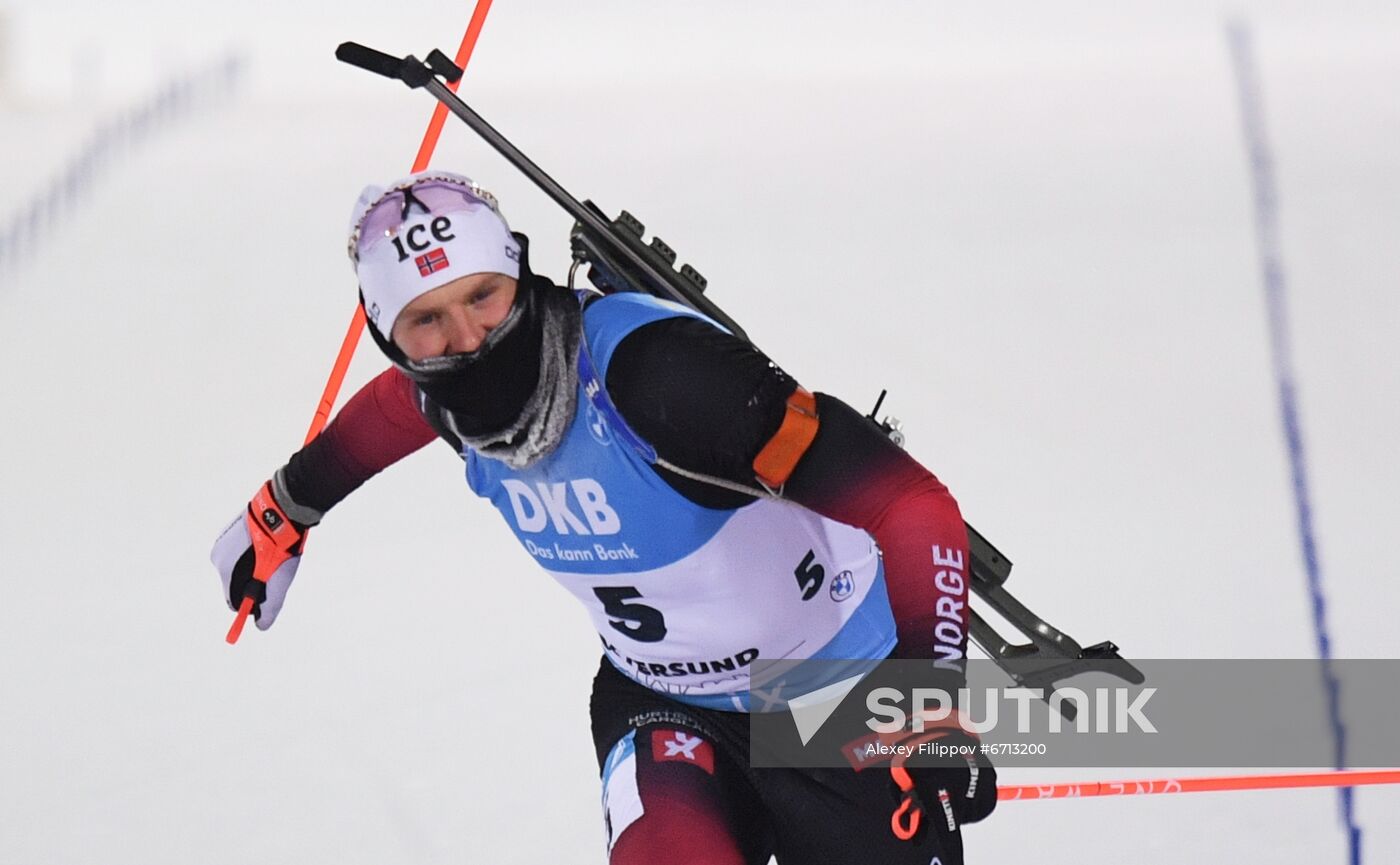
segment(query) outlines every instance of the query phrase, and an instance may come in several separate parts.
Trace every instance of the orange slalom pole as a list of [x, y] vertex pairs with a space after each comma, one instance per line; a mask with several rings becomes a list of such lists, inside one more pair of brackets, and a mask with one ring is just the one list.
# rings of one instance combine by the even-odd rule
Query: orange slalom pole
[[1228, 776], [1076, 783], [1068, 784], [1002, 786], [998, 788], [998, 801], [1007, 801], [1104, 796], [1115, 796], [1296, 788], [1337, 787], [1390, 784], [1400, 784], [1400, 770], [1347, 770], [1316, 773], [1293, 773], [1262, 775]]
[[[304, 446], [318, 436], [327, 423], [366, 322], [364, 309], [357, 303], [345, 336], [304, 441]], [[432, 115], [411, 170], [416, 172], [427, 169], [443, 129], [448, 111], [446, 105], [439, 101]], [[478, 0], [454, 60], [455, 65], [464, 70], [469, 62], [491, 4], [491, 0]], [[226, 642], [231, 645], [236, 643], [252, 611], [254, 598], [245, 594], [235, 618], [226, 636]], [[461, 82], [448, 82], [448, 88], [455, 92]]]

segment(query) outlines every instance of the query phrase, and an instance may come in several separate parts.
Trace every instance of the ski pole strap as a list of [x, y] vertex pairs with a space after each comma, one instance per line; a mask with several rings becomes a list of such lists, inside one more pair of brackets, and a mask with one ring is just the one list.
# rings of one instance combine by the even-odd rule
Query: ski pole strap
[[891, 830], [898, 840], [910, 841], [918, 834], [922, 817], [922, 803], [909, 772], [901, 765], [891, 765], [890, 772], [893, 780], [900, 791], [900, 801], [891, 818]]
[[815, 438], [819, 427], [819, 420], [814, 394], [799, 386], [787, 399], [784, 416], [779, 429], [755, 458], [752, 465], [758, 480], [771, 490], [780, 491]]
[[267, 481], [248, 504], [248, 522], [249, 532], [255, 555], [253, 578], [264, 584], [281, 565], [296, 554], [293, 550], [298, 547], [304, 537], [304, 532], [295, 525], [273, 497], [271, 481]]

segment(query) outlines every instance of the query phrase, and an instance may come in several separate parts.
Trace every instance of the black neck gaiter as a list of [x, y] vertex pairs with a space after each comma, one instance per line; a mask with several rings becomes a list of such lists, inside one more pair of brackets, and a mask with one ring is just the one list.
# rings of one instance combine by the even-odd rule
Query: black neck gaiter
[[[375, 342], [396, 367], [405, 373], [434, 404], [451, 413], [454, 425], [461, 435], [474, 437], [491, 435], [509, 428], [517, 421], [539, 384], [543, 333], [543, 309], [557, 304], [556, 294], [568, 294], [548, 280], [533, 273], [528, 265], [528, 239], [523, 235], [515, 234], [521, 246], [520, 269], [516, 296], [508, 319], [519, 316], [507, 332], [499, 335], [476, 352], [453, 356], [435, 369], [425, 370], [410, 362], [399, 347], [382, 336], [372, 324], [369, 329]], [[566, 302], [577, 306], [570, 296]]]
[[510, 426], [519, 416], [538, 384], [543, 330], [539, 314], [538, 287], [522, 281], [517, 288], [515, 305], [520, 307], [519, 320], [501, 340], [488, 348], [463, 357], [453, 369], [439, 373], [421, 374], [414, 379], [424, 394], [437, 405], [451, 412], [460, 432], [472, 436], [491, 434]]

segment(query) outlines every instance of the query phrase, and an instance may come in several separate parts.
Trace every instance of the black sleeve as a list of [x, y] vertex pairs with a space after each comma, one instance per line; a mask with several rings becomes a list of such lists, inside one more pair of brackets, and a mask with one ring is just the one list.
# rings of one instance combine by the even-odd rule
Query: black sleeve
[[[678, 317], [647, 324], [628, 335], [617, 347], [609, 364], [605, 383], [612, 401], [635, 432], [652, 444], [663, 459], [679, 467], [752, 487], [756, 485], [751, 461], [782, 423], [786, 400], [798, 383], [751, 344], [696, 318]], [[707, 507], [730, 508], [749, 502], [753, 497], [682, 477], [659, 467], [658, 474], [690, 500]]]
[[[656, 448], [662, 458], [678, 467], [757, 488], [753, 460], [782, 424], [787, 399], [799, 384], [753, 345], [697, 319], [677, 317], [646, 325], [629, 334], [618, 346], [609, 365], [606, 383], [611, 399], [632, 428]], [[927, 473], [868, 418], [833, 396], [816, 394], [821, 429], [784, 488], [785, 498], [854, 525], [848, 510], [878, 490], [887, 495], [909, 483], [912, 468], [916, 479]], [[754, 498], [674, 474], [658, 466], [657, 472], [674, 488], [698, 504], [711, 507], [737, 507]], [[873, 519], [876, 514], [865, 504], [861, 516]]]

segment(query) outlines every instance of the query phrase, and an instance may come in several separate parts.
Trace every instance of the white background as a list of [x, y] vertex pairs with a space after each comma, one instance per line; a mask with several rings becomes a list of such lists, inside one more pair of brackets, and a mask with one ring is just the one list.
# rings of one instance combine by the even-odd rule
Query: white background
[[[579, 196], [635, 212], [710, 279], [712, 295], [799, 380], [866, 409], [884, 387], [917, 455], [955, 491], [967, 516], [1017, 563], [1011, 586], [1031, 607], [1087, 643], [1110, 638], [1138, 657], [1309, 657], [1315, 650], [1268, 352], [1245, 159], [1223, 25], [1236, 12], [1252, 20], [1277, 163], [1294, 346], [1334, 650], [1339, 657], [1397, 657], [1397, 570], [1387, 538], [1400, 518], [1400, 400], [1400, 166], [1400, 14], [1391, 3], [1212, 3], [550, 3], [497, 0], [462, 88], [468, 101]], [[343, 227], [359, 187], [407, 172], [432, 107], [431, 98], [334, 62], [333, 46], [351, 38], [397, 53], [454, 52], [472, 9], [469, 3], [211, 4], [0, 3], [0, 221], [30, 204], [104, 120], [136, 105], [164, 79], [235, 51], [249, 61], [238, 95], [178, 123], [113, 165], [19, 266], [0, 270], [0, 591], [0, 863], [602, 862], [602, 832], [585, 699], [598, 648], [582, 611], [531, 566], [502, 523], [466, 489], [456, 456], [437, 444], [372, 481], [317, 528], [278, 627], [226, 647], [227, 613], [206, 554], [218, 531], [300, 443], [355, 302]], [[1012, 803], [967, 833], [971, 862], [1344, 861], [1331, 790]], [[534, 236], [536, 268], [563, 279], [569, 220], [462, 127], [450, 126], [433, 164], [467, 172], [498, 194], [514, 227]], [[1400, 855], [1396, 790], [1358, 792], [1368, 863]], [[346, 385], [355, 388], [383, 365], [366, 343]], [[1301, 702], [1316, 701], [1317, 682], [1299, 682]], [[1096, 769], [1059, 778], [1124, 778]], [[1039, 778], [1007, 769], [1003, 784]]]

